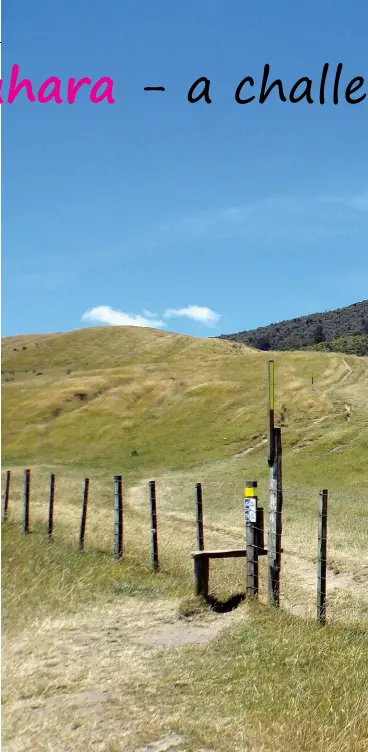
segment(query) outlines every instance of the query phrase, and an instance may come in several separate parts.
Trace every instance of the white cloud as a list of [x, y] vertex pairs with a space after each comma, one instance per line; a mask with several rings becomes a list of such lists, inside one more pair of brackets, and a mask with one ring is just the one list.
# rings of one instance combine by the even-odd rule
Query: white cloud
[[204, 306], [191, 305], [187, 307], [179, 309], [168, 309], [164, 314], [164, 318], [186, 317], [208, 326], [215, 326], [220, 319], [220, 315], [216, 313], [209, 308]]
[[[89, 310], [83, 314], [82, 320], [87, 322], [98, 322], [113, 326], [133, 326], [153, 328], [163, 328], [167, 325], [159, 318], [159, 314], [153, 313], [143, 308], [143, 316], [139, 314], [129, 314], [113, 309], [109, 306], [98, 306]], [[163, 319], [180, 318], [188, 318], [206, 326], [212, 327], [216, 325], [221, 316], [206, 306], [191, 305], [187, 307], [178, 309], [167, 309], [163, 315]]]
[[162, 328], [166, 326], [164, 322], [158, 319], [153, 319], [153, 314], [147, 315], [149, 312], [145, 311], [146, 317], [136, 314], [131, 315], [123, 312], [112, 309], [110, 306], [98, 306], [84, 313], [82, 317], [82, 321], [98, 322], [114, 326], [131, 326], [157, 328]]

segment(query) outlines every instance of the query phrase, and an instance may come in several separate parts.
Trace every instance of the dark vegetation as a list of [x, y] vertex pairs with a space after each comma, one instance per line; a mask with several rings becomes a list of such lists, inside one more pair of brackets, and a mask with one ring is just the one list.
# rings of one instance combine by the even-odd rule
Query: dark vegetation
[[312, 314], [301, 317], [272, 324], [252, 330], [226, 335], [220, 335], [220, 339], [230, 340], [250, 346], [263, 351], [274, 350], [316, 350], [342, 352], [361, 356], [368, 355], [368, 299], [347, 307], [332, 311]]

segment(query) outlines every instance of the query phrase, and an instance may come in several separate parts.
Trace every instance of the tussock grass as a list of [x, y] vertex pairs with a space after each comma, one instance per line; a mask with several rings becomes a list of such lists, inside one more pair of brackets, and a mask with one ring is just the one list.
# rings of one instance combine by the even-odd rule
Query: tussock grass
[[68, 529], [59, 527], [58, 536], [50, 545], [42, 525], [34, 525], [31, 535], [24, 536], [16, 522], [9, 522], [2, 528], [2, 578], [3, 584], [2, 607], [2, 623], [5, 634], [16, 634], [35, 623], [63, 614], [77, 614], [81, 608], [88, 608], [98, 603], [103, 607], [116, 601], [116, 597], [173, 597], [185, 592], [183, 584], [170, 573], [153, 575], [149, 567], [134, 552], [117, 563], [111, 553], [93, 549], [80, 554], [70, 537]]
[[[4, 462], [18, 462], [79, 463], [140, 474], [160, 469], [180, 469], [229, 456], [256, 446], [265, 436], [266, 360], [273, 356], [276, 366], [277, 412], [286, 406], [284, 446], [297, 446], [304, 453], [327, 452], [341, 444], [350, 446], [366, 437], [368, 393], [367, 359], [335, 353], [263, 353], [226, 341], [198, 339], [131, 327], [101, 327], [59, 335], [7, 338], [3, 341], [3, 408]], [[352, 418], [345, 422], [346, 403]], [[312, 373], [315, 381], [315, 391], [310, 390]]]
[[[321, 353], [261, 353], [224, 341], [200, 340], [149, 330], [116, 327], [52, 335], [9, 338], [3, 342], [3, 465], [12, 470], [9, 519], [2, 528], [4, 741], [9, 752], [99, 748], [107, 751], [148, 752], [150, 742], [170, 749], [170, 738], [179, 752], [230, 752], [362, 752], [368, 748], [368, 590], [368, 534], [366, 501], [368, 434], [368, 359]], [[260, 604], [244, 604], [227, 616], [214, 615], [200, 599], [194, 599], [191, 551], [196, 547], [194, 484], [202, 481], [206, 546], [215, 548], [244, 546], [243, 489], [246, 479], [258, 479], [260, 503], [267, 507], [268, 471], [265, 452], [265, 361], [272, 356], [276, 361], [277, 418], [282, 411], [284, 494], [281, 611], [266, 608], [266, 561], [260, 559]], [[315, 625], [316, 592], [317, 498], [320, 487], [329, 489], [327, 628]], [[245, 589], [245, 560], [221, 560], [211, 563], [210, 592], [220, 602]], [[154, 629], [173, 630], [198, 623], [210, 631], [220, 619], [228, 628], [206, 645], [155, 647]], [[118, 563], [113, 559], [113, 473], [124, 474], [124, 559]], [[151, 573], [148, 480], [156, 478], [160, 572]], [[30, 536], [21, 534], [23, 469], [31, 467]], [[91, 478], [84, 554], [77, 551], [84, 477]], [[53, 543], [46, 541], [49, 472], [56, 473]], [[316, 389], [311, 393], [310, 379], [313, 372]]]
[[[3, 694], [3, 739], [7, 749], [18, 749], [20, 739], [24, 749], [71, 748], [81, 751], [99, 742], [103, 749], [136, 750], [176, 732], [184, 741], [179, 750], [213, 749], [219, 752], [251, 750], [303, 752], [364, 752], [367, 742], [368, 680], [368, 633], [362, 627], [328, 626], [324, 629], [303, 620], [253, 604], [242, 604], [235, 626], [206, 646], [179, 647], [174, 650], [138, 648], [134, 640], [166, 620], [175, 627], [175, 613], [165, 605], [185, 589], [179, 578], [151, 574], [130, 557], [117, 565], [106, 554], [88, 553], [81, 555], [67, 547], [65, 539], [48, 547], [39, 530], [24, 540], [14, 522], [3, 527], [4, 587], [3, 616], [5, 655]], [[206, 623], [206, 606], [187, 596], [175, 608], [177, 616]], [[103, 691], [112, 695], [107, 705], [103, 704]], [[96, 712], [103, 723], [95, 724]]]
[[[268, 474], [258, 457], [247, 457], [215, 463], [192, 470], [166, 473], [156, 479], [160, 571], [162, 575], [174, 575], [175, 581], [191, 592], [193, 585], [193, 566], [190, 554], [196, 547], [196, 536], [194, 502], [194, 484], [200, 479], [203, 485], [204, 527], [205, 546], [209, 548], [243, 547], [245, 538], [243, 515], [243, 486], [246, 477], [257, 478], [259, 483], [259, 501], [267, 508]], [[365, 492], [331, 488], [329, 499], [328, 538], [328, 619], [337, 622], [368, 623], [368, 596], [366, 586], [368, 574], [368, 532]], [[315, 618], [318, 488], [328, 484], [315, 482], [306, 488], [291, 484], [286, 473], [284, 493], [282, 583], [282, 607], [308, 618]], [[77, 552], [83, 490], [83, 474], [69, 468], [35, 466], [31, 472], [30, 525], [40, 544], [47, 549], [47, 516], [49, 471], [55, 471], [54, 546], [65, 545], [78, 562]], [[84, 469], [91, 479], [84, 553], [108, 561], [113, 557], [113, 478], [109, 472]], [[124, 507], [124, 553], [132, 563], [149, 572], [151, 564], [151, 551], [148, 478], [132, 486], [125, 484], [123, 489]], [[236, 593], [244, 591], [245, 561], [228, 559], [211, 561], [210, 574], [211, 593], [220, 600], [225, 600]], [[22, 520], [22, 494], [23, 472], [13, 467], [9, 519], [20, 531]], [[266, 562], [263, 556], [260, 560], [260, 599], [267, 600]], [[307, 464], [303, 461], [298, 468], [301, 474]], [[292, 470], [297, 473], [296, 460]]]
[[217, 750], [272, 750], [294, 752], [362, 752], [368, 747], [368, 634], [358, 628], [353, 630], [331, 627], [323, 630], [282, 613], [275, 613], [258, 606], [247, 606], [248, 618], [234, 627], [232, 633], [203, 649], [187, 650], [178, 667], [173, 655], [166, 652], [160, 657], [163, 662], [160, 695], [165, 705], [168, 720], [172, 722], [179, 733], [195, 733], [202, 744]]

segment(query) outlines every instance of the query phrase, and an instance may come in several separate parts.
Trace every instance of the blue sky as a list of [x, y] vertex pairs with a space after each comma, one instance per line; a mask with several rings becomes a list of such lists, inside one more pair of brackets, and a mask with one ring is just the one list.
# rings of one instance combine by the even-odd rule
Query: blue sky
[[[331, 71], [343, 62], [342, 93], [351, 78], [363, 75], [368, 94], [367, 44], [368, 6], [360, 0], [267, 0], [255, 2], [240, 0], [188, 0], [184, 2], [141, 0], [64, 0], [60, 2], [19, 0], [3, 3], [3, 97], [5, 100], [12, 65], [19, 64], [21, 76], [31, 79], [36, 92], [46, 77], [59, 76], [64, 94], [68, 78], [111, 76], [114, 81], [115, 104], [92, 104], [85, 89], [72, 105], [28, 103], [24, 91], [13, 104], [2, 104], [3, 142], [2, 335], [64, 331], [104, 323], [150, 324], [199, 337], [252, 328], [315, 311], [337, 308], [368, 297], [368, 190], [367, 149], [368, 97], [359, 105], [332, 104], [332, 83], [326, 85], [326, 105], [317, 104], [322, 65], [330, 62]], [[242, 78], [252, 76], [257, 97], [265, 63], [271, 65], [271, 79], [281, 77], [287, 94], [298, 77], [310, 76], [317, 103], [282, 103], [274, 91], [265, 103], [237, 104], [233, 95]], [[210, 78], [212, 104], [187, 102], [187, 92], [194, 81], [202, 75]], [[164, 85], [166, 92], [144, 92], [149, 85]]]

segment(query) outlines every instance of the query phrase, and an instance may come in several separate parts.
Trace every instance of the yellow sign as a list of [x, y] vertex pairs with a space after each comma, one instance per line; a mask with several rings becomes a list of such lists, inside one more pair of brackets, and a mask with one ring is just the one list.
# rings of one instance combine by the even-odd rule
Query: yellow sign
[[246, 487], [244, 490], [244, 494], [246, 498], [253, 497], [257, 497], [257, 488], [255, 487]]

